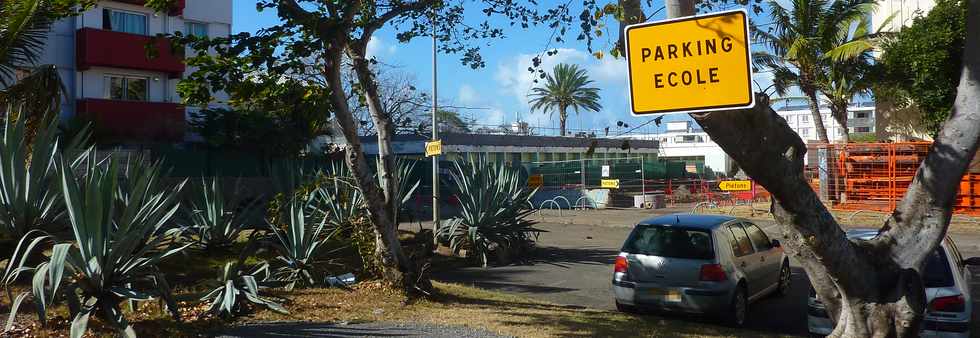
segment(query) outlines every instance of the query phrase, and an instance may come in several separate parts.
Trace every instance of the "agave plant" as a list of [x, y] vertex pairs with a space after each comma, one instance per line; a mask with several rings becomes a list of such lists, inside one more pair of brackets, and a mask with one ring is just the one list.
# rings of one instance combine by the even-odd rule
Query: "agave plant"
[[[63, 160], [59, 161], [60, 182], [63, 192], [63, 199], [74, 236], [72, 240], [62, 242], [39, 231], [32, 231], [22, 238], [5, 271], [4, 283], [10, 296], [10, 285], [23, 273], [33, 273], [33, 291], [21, 293], [13, 299], [6, 330], [12, 326], [14, 316], [25, 299], [31, 296], [40, 321], [44, 325], [49, 306], [63, 300], [67, 303], [72, 319], [70, 337], [80, 337], [85, 333], [89, 317], [94, 315], [117, 328], [122, 336], [135, 337], [133, 329], [123, 316], [119, 303], [126, 301], [144, 301], [159, 299], [176, 319], [179, 313], [164, 275], [157, 267], [158, 262], [185, 249], [174, 241], [180, 229], [164, 230], [164, 226], [179, 209], [178, 194], [184, 183], [168, 186], [159, 183], [159, 164], [123, 166], [118, 159], [110, 159], [99, 164], [89, 155], [81, 177]], [[41, 254], [40, 263], [31, 267], [29, 257], [36, 253]], [[38, 250], [43, 242], [55, 242], [50, 252]]]
[[[25, 119], [12, 120], [12, 114], [7, 114], [4, 119], [2, 140], [0, 138], [0, 232], [14, 238], [20, 238], [33, 229], [39, 229], [51, 232], [57, 232], [63, 224], [64, 209], [61, 201], [61, 193], [57, 186], [56, 159], [62, 152], [62, 146], [59, 141], [57, 123], [50, 122], [36, 134], [31, 144], [27, 142]], [[83, 132], [64, 146], [64, 154], [72, 154], [71, 167], [80, 162], [81, 157], [88, 153], [79, 151], [87, 138], [87, 133]]]
[[519, 170], [512, 167], [492, 164], [483, 159], [466, 161], [456, 161], [451, 174], [457, 185], [456, 195], [460, 203], [461, 216], [450, 220], [438, 230], [437, 234], [442, 241], [448, 242], [451, 249], [457, 253], [467, 248], [480, 257], [485, 267], [487, 263], [487, 256], [493, 248], [521, 248], [533, 242], [542, 230], [534, 228], [535, 223], [527, 218], [533, 211], [527, 207], [530, 199], [536, 191], [527, 189]]
[[[185, 216], [190, 223], [188, 230], [195, 242], [205, 249], [226, 248], [233, 244], [245, 227], [243, 214], [236, 214], [234, 210], [230, 210], [228, 206], [236, 203], [226, 204], [225, 196], [218, 178], [202, 179], [200, 184], [193, 194], [189, 202], [190, 206]], [[250, 211], [255, 203], [248, 203], [243, 210]]]
[[278, 286], [280, 284], [272, 280], [268, 263], [262, 263], [255, 266], [246, 266], [242, 261], [226, 263], [218, 280], [219, 286], [201, 297], [199, 301], [205, 303], [209, 303], [208, 312], [227, 319], [243, 312], [249, 304], [265, 307], [271, 310], [284, 314], [289, 314], [275, 299], [260, 294], [261, 290]]
[[292, 290], [297, 283], [307, 286], [315, 285], [326, 276], [322, 273], [324, 265], [328, 263], [320, 258], [324, 255], [322, 251], [331, 237], [337, 233], [336, 229], [329, 233], [324, 233], [326, 226], [326, 217], [319, 217], [320, 221], [316, 224], [311, 226], [307, 224], [312, 217], [305, 214], [308, 209], [308, 202], [294, 197], [288, 204], [285, 217], [286, 224], [284, 230], [270, 222], [269, 227], [273, 235], [272, 245], [279, 255], [274, 259], [280, 265], [273, 270], [272, 279], [278, 281], [285, 282], [285, 290]]

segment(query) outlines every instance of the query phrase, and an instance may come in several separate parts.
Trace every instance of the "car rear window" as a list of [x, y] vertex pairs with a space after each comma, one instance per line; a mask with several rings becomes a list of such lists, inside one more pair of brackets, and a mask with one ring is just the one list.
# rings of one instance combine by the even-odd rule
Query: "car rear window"
[[637, 225], [632, 232], [625, 243], [622, 251], [629, 253], [674, 258], [697, 259], [714, 259], [714, 252], [710, 232], [699, 229], [693, 229], [673, 226], [651, 225]]
[[953, 275], [943, 248], [939, 247], [930, 255], [926, 258], [925, 267], [925, 272], [923, 276], [923, 280], [926, 288], [949, 287], [954, 285]]

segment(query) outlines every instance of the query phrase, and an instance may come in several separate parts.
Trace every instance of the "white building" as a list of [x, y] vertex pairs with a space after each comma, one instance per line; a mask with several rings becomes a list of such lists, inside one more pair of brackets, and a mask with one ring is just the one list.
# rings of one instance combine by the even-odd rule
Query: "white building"
[[[775, 112], [779, 115], [784, 118], [792, 129], [806, 142], [818, 142], [818, 138], [813, 120], [812, 114], [808, 106], [788, 106], [780, 108]], [[875, 132], [875, 108], [873, 103], [866, 103], [858, 105], [854, 105], [848, 108], [848, 133], [871, 133]], [[830, 110], [826, 107], [821, 107], [820, 112], [822, 116], [822, 120], [827, 131], [827, 136], [832, 143], [838, 142], [842, 137], [845, 131], [841, 127], [830, 115]]]
[[52, 64], [58, 67], [69, 95], [62, 112], [64, 118], [80, 117], [93, 122], [97, 133], [107, 137], [125, 142], [141, 142], [150, 141], [179, 142], [185, 139], [187, 112], [176, 92], [176, 84], [188, 71], [183, 62], [183, 56], [172, 52], [168, 41], [160, 39], [154, 43], [160, 55], [152, 59], [147, 57], [146, 47], [154, 35], [178, 33], [225, 37], [230, 36], [232, 21], [232, 0], [182, 0], [168, 12], [158, 13], [143, 5], [146, 1], [136, 0], [115, 1], [99, 1], [96, 6], [76, 17], [66, 18], [54, 24], [39, 64]]
[[[877, 2], [877, 7], [872, 15], [872, 29], [876, 30], [880, 28], [884, 31], [895, 32], [899, 31], [902, 27], [910, 25], [915, 17], [927, 14], [935, 5], [935, 0], [881, 0]], [[893, 17], [889, 22], [889, 17]]]
[[649, 140], [658, 140], [660, 144], [659, 158], [669, 160], [686, 162], [687, 171], [694, 173], [698, 164], [702, 164], [717, 173], [725, 175], [734, 169], [734, 162], [703, 130], [696, 128], [696, 124], [692, 121], [666, 122], [667, 129], [664, 133], [652, 134], [631, 134], [618, 137], [625, 138]]

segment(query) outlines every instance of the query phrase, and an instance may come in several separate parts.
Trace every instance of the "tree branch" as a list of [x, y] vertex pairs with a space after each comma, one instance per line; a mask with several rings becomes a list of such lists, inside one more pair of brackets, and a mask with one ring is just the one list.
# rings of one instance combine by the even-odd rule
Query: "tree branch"
[[[852, 274], [876, 270], [867, 261], [859, 258], [860, 249], [847, 239], [844, 232], [807, 182], [803, 174], [803, 159], [807, 151], [804, 143], [785, 121], [770, 108], [767, 95], [757, 94], [757, 104], [753, 109], [697, 114], [690, 114], [709, 135], [746, 173], [769, 191], [774, 198], [772, 209], [777, 222], [785, 224], [783, 238], [789, 253], [796, 256], [812, 279], [823, 279], [827, 283], [813, 283], [821, 299], [828, 302], [828, 307], [833, 314], [838, 310], [835, 303], [837, 294], [832, 281], [843, 279]], [[856, 293], [871, 289], [870, 285], [852, 284], [842, 286]]]
[[950, 116], [934, 142], [930, 152], [919, 168], [913, 181], [906, 194], [882, 229], [882, 235], [875, 239], [878, 245], [889, 247], [895, 260], [906, 267], [915, 267], [919, 271], [924, 260], [936, 247], [947, 230], [962, 177], [977, 152], [980, 141], [980, 0], [969, 0], [963, 62], [963, 69], [954, 106]]

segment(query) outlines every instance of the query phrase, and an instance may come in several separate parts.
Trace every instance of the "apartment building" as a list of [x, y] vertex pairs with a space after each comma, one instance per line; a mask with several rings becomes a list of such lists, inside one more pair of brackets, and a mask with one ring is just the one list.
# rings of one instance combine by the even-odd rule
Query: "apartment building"
[[[819, 107], [823, 122], [830, 142], [837, 143], [845, 133], [875, 133], [875, 106], [873, 102], [866, 102], [849, 106], [848, 111], [848, 126], [846, 131], [831, 117], [829, 107]], [[817, 142], [819, 139], [816, 132], [812, 114], [808, 106], [803, 105], [787, 106], [776, 109], [777, 114], [784, 118], [792, 129], [806, 142]]]
[[[164, 39], [152, 39], [159, 34], [171, 34], [177, 32], [212, 37], [226, 37], [230, 35], [232, 22], [232, 0], [182, 0], [167, 12], [157, 12], [144, 6], [145, 1], [133, 0], [99, 1], [96, 6], [78, 16], [61, 20], [53, 25], [40, 63], [57, 65], [69, 95], [62, 112], [62, 119], [81, 118], [94, 123], [96, 133], [126, 143], [163, 142], [174, 143], [184, 141], [189, 109], [182, 105], [176, 90], [177, 83], [189, 71], [183, 62], [184, 55], [171, 50], [169, 42]], [[158, 57], [148, 59], [146, 46], [152, 42], [158, 52]]]

